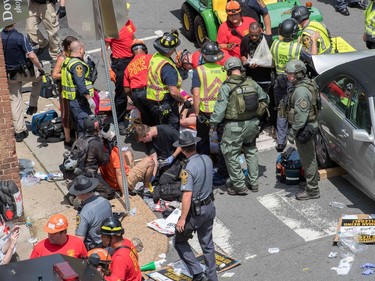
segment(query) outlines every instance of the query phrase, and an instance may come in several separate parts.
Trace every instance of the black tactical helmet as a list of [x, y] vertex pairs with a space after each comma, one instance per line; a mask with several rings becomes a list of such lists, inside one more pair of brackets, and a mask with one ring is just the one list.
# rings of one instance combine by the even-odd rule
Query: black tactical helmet
[[181, 42], [179, 38], [179, 34], [177, 30], [173, 30], [169, 33], [167, 32], [163, 34], [163, 36], [155, 40], [153, 44], [155, 49], [160, 53], [160, 54], [165, 55], [172, 51], [177, 47], [179, 46]]
[[224, 54], [220, 49], [217, 43], [212, 41], [206, 38], [202, 45], [201, 50], [201, 52], [204, 58], [207, 62], [216, 62], [221, 60], [224, 56]]
[[293, 18], [288, 18], [290, 19], [285, 19], [279, 26], [279, 34], [285, 38], [293, 38], [297, 35], [298, 31], [298, 22]]
[[83, 122], [83, 128], [84, 128], [86, 132], [92, 133], [96, 131], [99, 131], [99, 122], [96, 116], [94, 115], [90, 115], [86, 117], [85, 118]]
[[293, 8], [291, 13], [291, 17], [295, 19], [299, 23], [300, 23], [304, 20], [308, 19], [310, 15], [310, 12], [308, 8], [304, 6], [297, 6]]
[[113, 217], [107, 217], [103, 222], [101, 228], [101, 233], [102, 235], [113, 236], [119, 236], [124, 234], [124, 229], [122, 226], [121, 222], [117, 219]]

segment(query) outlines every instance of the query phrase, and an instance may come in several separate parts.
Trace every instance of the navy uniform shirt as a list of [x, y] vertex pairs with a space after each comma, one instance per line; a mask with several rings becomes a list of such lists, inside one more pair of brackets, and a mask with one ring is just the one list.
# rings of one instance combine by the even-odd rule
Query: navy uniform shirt
[[253, 18], [258, 22], [260, 23], [260, 16], [268, 13], [268, 10], [263, 0], [238, 0], [238, 1], [241, 5], [241, 10], [242, 16], [248, 16]]
[[[73, 81], [77, 88], [77, 94], [82, 96], [86, 94], [89, 94], [89, 90], [87, 88], [85, 84], [85, 75], [88, 70], [86, 66], [82, 63], [81, 62], [77, 62], [71, 67], [70, 71], [71, 71]], [[79, 58], [78, 58], [78, 59], [82, 60]]]
[[161, 72], [161, 79], [165, 85], [170, 86], [177, 86], [178, 82], [178, 74], [176, 70], [173, 66], [168, 63], [167, 63], [162, 67]]
[[197, 199], [201, 201], [207, 199], [212, 192], [213, 172], [213, 165], [211, 159], [207, 155], [203, 155], [195, 154], [189, 158], [185, 168], [181, 170], [180, 176], [181, 180], [181, 191], [191, 191], [193, 200]]
[[33, 52], [33, 50], [26, 36], [20, 33], [16, 29], [12, 29], [8, 30], [2, 29], [1, 35], [3, 46], [3, 50], [5, 58], [6, 68], [7, 70], [14, 69], [18, 69], [21, 65], [26, 63], [26, 58], [27, 54]]

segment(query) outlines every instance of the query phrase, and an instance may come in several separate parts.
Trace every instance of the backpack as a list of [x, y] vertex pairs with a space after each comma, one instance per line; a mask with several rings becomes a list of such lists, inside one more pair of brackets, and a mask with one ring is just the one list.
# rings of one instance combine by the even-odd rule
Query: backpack
[[18, 217], [21, 217], [23, 211], [22, 194], [17, 186], [14, 181], [10, 180], [11, 181], [0, 181], [0, 213], [5, 220], [11, 220]]
[[159, 179], [158, 183], [154, 188], [153, 195], [153, 199], [156, 204], [160, 199], [168, 201], [181, 201], [182, 192], [181, 191], [180, 174], [183, 164], [184, 166], [185, 161], [181, 161], [177, 160], [162, 173]]
[[53, 82], [52, 78], [49, 76], [44, 75], [43, 77], [42, 75], [42, 85], [40, 95], [40, 97], [47, 98], [49, 98], [54, 97], [58, 95], [57, 91], [56, 86]]
[[73, 180], [77, 176], [83, 174], [85, 169], [85, 164], [87, 157], [87, 153], [89, 146], [90, 141], [96, 138], [96, 136], [87, 136], [89, 137], [84, 136], [77, 139], [73, 144], [71, 150], [64, 153], [64, 158], [63, 162], [60, 166], [60, 169], [63, 174], [64, 179], [68, 179]]
[[39, 142], [48, 142], [50, 143], [62, 141], [64, 140], [64, 134], [61, 117], [57, 117], [51, 120], [46, 120], [41, 122], [37, 131], [37, 135], [40, 137], [36, 140]]
[[300, 182], [305, 180], [304, 177], [304, 171], [300, 159], [298, 152], [295, 148], [290, 147], [287, 151], [279, 154], [276, 161], [276, 178], [280, 183], [284, 183], [288, 185], [296, 185]]
[[33, 135], [38, 135], [38, 132], [40, 129], [42, 122], [49, 121], [57, 117], [58, 117], [58, 115], [56, 111], [53, 109], [43, 113], [35, 114], [32, 117], [31, 127]]

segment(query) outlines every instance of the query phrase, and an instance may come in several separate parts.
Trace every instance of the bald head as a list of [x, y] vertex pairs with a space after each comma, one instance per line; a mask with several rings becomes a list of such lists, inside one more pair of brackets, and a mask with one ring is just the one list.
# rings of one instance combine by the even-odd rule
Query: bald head
[[256, 42], [260, 40], [261, 38], [261, 28], [259, 23], [258, 22], [254, 22], [250, 24], [249, 29], [249, 37], [252, 42]]
[[84, 53], [84, 44], [79, 41], [74, 41], [70, 44], [71, 56], [75, 57], [73, 56], [83, 57]]
[[257, 22], [252, 22], [249, 27], [250, 31], [256, 32], [260, 32], [261, 26], [260, 28], [260, 24]]

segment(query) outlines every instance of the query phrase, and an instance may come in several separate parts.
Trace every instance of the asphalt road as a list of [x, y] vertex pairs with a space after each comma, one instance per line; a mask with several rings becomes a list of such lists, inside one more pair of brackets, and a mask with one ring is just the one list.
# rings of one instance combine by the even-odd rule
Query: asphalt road
[[[279, 280], [283, 281], [292, 280], [367, 280], [372, 277], [362, 276], [361, 264], [374, 261], [375, 246], [371, 245], [363, 252], [357, 254], [351, 270], [347, 276], [339, 276], [330, 268], [338, 266], [342, 250], [332, 243], [340, 213], [346, 214], [375, 213], [374, 203], [354, 187], [343, 176], [320, 181], [321, 199], [302, 202], [296, 201], [293, 194], [299, 190], [296, 186], [287, 187], [276, 183], [275, 174], [275, 166], [276, 152], [272, 149], [259, 152], [260, 174], [260, 191], [243, 197], [231, 196], [217, 191], [215, 204], [217, 208], [218, 227], [214, 231], [215, 242], [230, 255], [240, 260], [241, 265], [231, 270], [235, 274], [230, 280]], [[170, 0], [136, 1], [131, 2], [130, 16], [137, 28], [136, 38], [144, 38], [150, 52], [154, 51], [152, 45], [153, 39], [146, 39], [155, 36], [155, 31], [169, 31], [173, 29], [182, 29], [179, 17], [182, 0]], [[313, 5], [319, 8], [323, 15], [326, 24], [333, 36], [341, 36], [357, 50], [365, 50], [365, 45], [362, 39], [364, 20], [363, 11], [350, 8], [351, 16], [345, 17], [335, 12], [332, 0], [313, 1]], [[98, 51], [101, 42], [82, 39], [95, 61], [99, 61], [99, 78], [95, 86], [102, 91], [107, 89], [101, 55]], [[67, 21], [62, 19], [60, 35], [62, 39], [69, 35], [78, 35], [68, 28]], [[195, 46], [182, 35], [180, 49], [194, 50]], [[329, 206], [330, 201], [342, 202], [347, 206], [343, 209], [336, 209]], [[168, 262], [175, 261], [177, 257], [172, 247], [167, 258]], [[331, 251], [338, 252], [338, 257], [333, 259], [327, 257]], [[279, 248], [279, 253], [269, 254], [268, 248]], [[190, 84], [185, 81], [183, 88], [189, 90]], [[23, 30], [23, 24], [19, 23], [19, 29]], [[228, 280], [223, 278], [220, 273], [220, 280]], [[221, 237], [220, 242], [216, 237]]]

